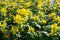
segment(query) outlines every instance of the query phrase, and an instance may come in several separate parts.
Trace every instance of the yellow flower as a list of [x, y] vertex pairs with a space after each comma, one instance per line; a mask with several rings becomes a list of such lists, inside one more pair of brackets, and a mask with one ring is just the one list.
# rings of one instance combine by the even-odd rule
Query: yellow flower
[[23, 5], [20, 5], [17, 7], [22, 8], [23, 8]]
[[60, 17], [58, 16], [53, 18], [55, 19], [53, 20], [60, 22]]
[[31, 2], [26, 2], [25, 6], [26, 5], [28, 8], [31, 4]]
[[57, 32], [58, 27], [56, 23], [55, 23], [51, 25], [51, 33], [49, 33], [53, 36], [55, 33], [56, 32]]
[[34, 32], [34, 28], [31, 26], [30, 25], [28, 32]]
[[46, 24], [46, 20], [44, 19], [43, 19], [40, 21], [44, 24]]
[[26, 9], [21, 9], [20, 12], [20, 14], [25, 16], [26, 15], [27, 17], [28, 14]]
[[44, 12], [42, 11], [38, 11], [38, 14], [41, 16], [45, 15], [44, 14]]
[[5, 5], [7, 5], [7, 2], [3, 1], [1, 2], [0, 3], [0, 4]]
[[56, 7], [53, 7], [53, 9], [56, 9]]
[[50, 18], [56, 16], [56, 13], [54, 12], [50, 13], [52, 14], [48, 14], [49, 19]]
[[12, 26], [11, 32], [14, 34], [17, 34], [15, 33], [19, 32], [19, 27]]
[[54, 12], [50, 14], [52, 15], [50, 16], [56, 16], [56, 13]]
[[2, 12], [6, 13], [7, 12], [6, 8], [2, 8], [1, 11]]
[[0, 23], [0, 27], [1, 27], [5, 28], [7, 24], [6, 23], [5, 21], [1, 22]]
[[23, 0], [19, 0], [20, 3], [23, 3], [25, 1]]
[[16, 6], [16, 2], [12, 2], [11, 4], [14, 8]]
[[58, 0], [55, 0], [55, 3], [59, 3]]
[[15, 23], [16, 21], [19, 25], [20, 24], [22, 17], [20, 15], [16, 15], [16, 17], [14, 17]]
[[38, 6], [37, 4], [38, 9], [42, 9], [41, 8], [43, 4], [43, 2], [42, 1], [38, 1]]
[[18, 10], [15, 12], [20, 13], [20, 9], [16, 9]]
[[17, 9], [17, 11], [16, 12], [21, 15], [28, 16], [29, 12], [28, 14], [28, 10], [24, 9]]
[[1, 30], [4, 34], [8, 31], [6, 29], [3, 29]]
[[21, 16], [17, 14], [16, 15], [15, 17], [14, 15], [14, 21], [21, 25], [27, 21], [28, 19], [29, 18], [25, 17], [24, 18]]
[[34, 15], [32, 19], [36, 21], [39, 20], [39, 15]]
[[32, 16], [33, 14], [30, 10], [29, 8], [27, 11], [27, 13], [29, 13], [28, 17], [29, 16]]

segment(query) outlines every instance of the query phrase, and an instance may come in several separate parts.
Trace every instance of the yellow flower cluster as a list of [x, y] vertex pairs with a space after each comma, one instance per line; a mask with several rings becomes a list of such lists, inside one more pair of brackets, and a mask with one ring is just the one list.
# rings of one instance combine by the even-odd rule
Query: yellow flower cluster
[[17, 34], [15, 33], [19, 32], [19, 27], [12, 26], [11, 32], [14, 34]]
[[32, 16], [32, 12], [31, 11], [30, 12], [28, 8], [28, 10], [26, 9], [17, 9], [16, 13], [17, 12], [16, 16], [14, 16], [14, 21], [18, 23], [18, 24], [22, 24], [26, 22], [27, 21], [29, 16]]
[[55, 35], [56, 31], [57, 33], [58, 25], [55, 23], [51, 25], [51, 34], [52, 36]]
[[17, 23], [22, 25], [26, 20], [27, 22], [28, 17], [24, 18], [21, 16], [17, 14], [16, 15], [14, 18], [14, 22], [18, 22]]

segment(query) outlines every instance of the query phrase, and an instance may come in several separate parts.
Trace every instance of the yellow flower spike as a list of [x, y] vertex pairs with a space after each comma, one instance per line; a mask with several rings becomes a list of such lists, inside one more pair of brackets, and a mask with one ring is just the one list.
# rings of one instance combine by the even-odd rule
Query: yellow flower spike
[[28, 32], [34, 32], [34, 28], [31, 26], [30, 25]]
[[44, 24], [46, 24], [47, 23], [45, 19], [43, 19], [40, 21]]

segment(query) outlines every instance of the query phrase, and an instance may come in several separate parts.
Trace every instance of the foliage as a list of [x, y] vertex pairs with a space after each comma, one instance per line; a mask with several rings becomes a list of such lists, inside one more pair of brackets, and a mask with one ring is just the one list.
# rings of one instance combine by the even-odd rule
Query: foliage
[[12, 0], [14, 1], [10, 0], [1, 0], [0, 3], [0, 40], [59, 40], [60, 38], [60, 3], [56, 0], [55, 1], [55, 3], [53, 4], [49, 3], [52, 1], [48, 0]]

